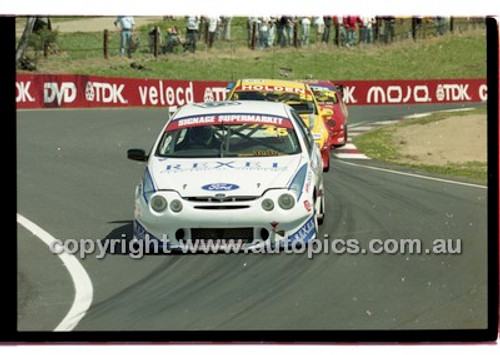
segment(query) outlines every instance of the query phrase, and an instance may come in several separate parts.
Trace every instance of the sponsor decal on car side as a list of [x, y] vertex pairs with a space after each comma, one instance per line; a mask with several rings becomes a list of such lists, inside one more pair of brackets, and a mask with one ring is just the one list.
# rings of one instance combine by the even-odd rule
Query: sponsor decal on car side
[[305, 241], [303, 242], [310, 240], [312, 237], [316, 232], [316, 228], [314, 219], [314, 215], [312, 215], [297, 231], [289, 236], [288, 241], [288, 242], [301, 241]]

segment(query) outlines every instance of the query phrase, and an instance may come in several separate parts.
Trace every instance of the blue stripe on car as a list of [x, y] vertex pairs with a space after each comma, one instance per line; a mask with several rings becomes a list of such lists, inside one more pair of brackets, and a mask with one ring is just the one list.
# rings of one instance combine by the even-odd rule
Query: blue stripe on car
[[290, 190], [294, 184], [297, 185], [298, 189], [298, 193], [297, 202], [299, 201], [302, 194], [304, 184], [306, 176], [307, 170], [307, 163], [305, 163], [297, 172], [291, 181], [291, 182], [288, 187], [288, 190]]
[[143, 197], [147, 204], [148, 202], [148, 200], [146, 194], [148, 192], [155, 192], [156, 190], [151, 176], [147, 167], [145, 170], [145, 172], [143, 182]]

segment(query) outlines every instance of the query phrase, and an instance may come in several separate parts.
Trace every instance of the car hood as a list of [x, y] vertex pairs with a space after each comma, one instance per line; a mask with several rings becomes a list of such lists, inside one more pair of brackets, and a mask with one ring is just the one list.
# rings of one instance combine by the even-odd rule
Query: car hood
[[227, 196], [260, 196], [266, 190], [272, 188], [283, 188], [287, 186], [297, 170], [302, 165], [304, 160], [301, 154], [287, 156], [236, 158], [213, 158], [183, 159], [153, 157], [148, 166], [157, 190], [176, 190], [182, 197], [211, 196], [221, 193]]

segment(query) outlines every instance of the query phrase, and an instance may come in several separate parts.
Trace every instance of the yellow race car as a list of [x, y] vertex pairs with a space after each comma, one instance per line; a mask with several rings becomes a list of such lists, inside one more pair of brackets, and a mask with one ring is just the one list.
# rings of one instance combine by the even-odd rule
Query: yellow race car
[[279, 102], [285, 103], [295, 109], [311, 132], [315, 142], [321, 151], [324, 172], [329, 171], [329, 154], [330, 150], [329, 141], [329, 132], [324, 122], [324, 117], [332, 116], [331, 110], [327, 110], [321, 109], [308, 84], [296, 81], [280, 80], [254, 79], [240, 79], [235, 82], [228, 96], [227, 100], [259, 100]]

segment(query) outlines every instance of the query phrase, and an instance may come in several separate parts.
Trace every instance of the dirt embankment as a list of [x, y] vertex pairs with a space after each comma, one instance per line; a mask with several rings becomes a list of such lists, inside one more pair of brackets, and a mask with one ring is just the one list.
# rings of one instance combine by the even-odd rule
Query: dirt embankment
[[460, 164], [473, 161], [478, 162], [487, 162], [487, 123], [486, 114], [469, 114], [471, 115], [456, 116], [423, 125], [416, 124], [399, 128], [393, 136], [394, 140], [401, 148], [400, 152], [406, 162], [411, 163], [445, 166], [448, 163], [455, 163]]
[[[73, 19], [65, 21], [61, 20], [57, 21], [52, 21], [52, 28], [62, 33], [75, 32], [101, 32], [105, 29], [112, 30], [115, 28], [114, 23], [116, 17], [82, 17], [77, 19]], [[137, 27], [161, 21], [163, 17], [133, 17]], [[21, 35], [23, 31], [25, 23], [25, 18], [20, 18], [16, 20], [16, 35]]]

